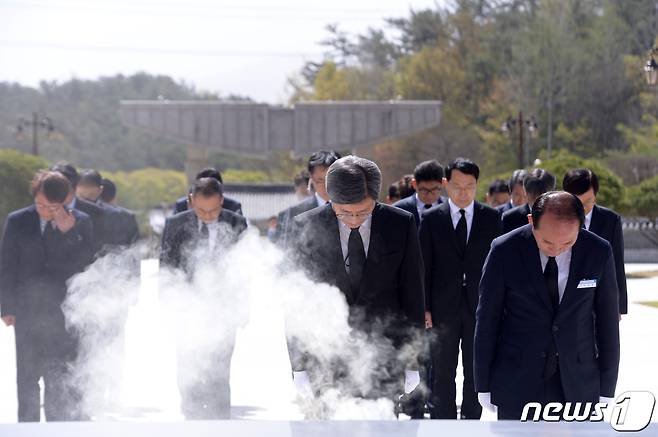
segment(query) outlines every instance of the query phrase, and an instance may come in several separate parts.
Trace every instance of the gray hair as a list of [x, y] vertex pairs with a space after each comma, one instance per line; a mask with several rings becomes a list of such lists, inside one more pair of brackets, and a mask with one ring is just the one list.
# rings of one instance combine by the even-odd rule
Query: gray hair
[[329, 197], [332, 202], [340, 204], [352, 204], [360, 202], [367, 197], [377, 200], [378, 199], [381, 186], [381, 171], [375, 163], [369, 160], [352, 155], [348, 155], [334, 162], [329, 168], [326, 177], [326, 186]]

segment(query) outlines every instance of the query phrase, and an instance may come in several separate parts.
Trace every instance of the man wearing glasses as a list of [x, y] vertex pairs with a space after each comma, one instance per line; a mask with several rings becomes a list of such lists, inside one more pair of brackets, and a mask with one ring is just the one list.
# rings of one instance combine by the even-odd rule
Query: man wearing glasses
[[435, 160], [422, 162], [415, 167], [411, 184], [412, 188], [415, 190], [415, 194], [396, 202], [394, 206], [405, 210], [413, 214], [416, 222], [417, 227], [419, 227], [424, 213], [427, 210], [442, 203], [441, 192], [443, 188], [443, 183], [444, 173], [443, 168], [439, 162]]
[[[359, 373], [379, 374], [370, 387], [359, 387], [349, 370], [350, 365], [333, 367], [305, 353], [307, 346], [292, 339], [290, 350], [294, 381], [298, 392], [319, 392], [324, 388], [352, 389], [352, 395], [368, 398], [387, 397], [392, 400], [402, 386], [404, 374], [405, 392], [410, 393], [419, 382], [415, 352], [410, 354], [411, 359], [401, 357], [400, 351], [416, 348], [411, 342], [423, 328], [424, 299], [423, 292], [423, 267], [415, 222], [411, 213], [378, 202], [381, 180], [380, 170], [374, 162], [354, 156], [346, 156], [336, 161], [329, 167], [326, 177], [327, 190], [331, 203], [309, 211], [295, 218], [294, 227], [293, 257], [312, 279], [338, 287], [349, 307], [349, 321], [352, 328], [363, 333], [377, 345], [380, 340], [392, 347], [378, 349], [380, 356], [368, 363], [374, 368], [359, 369]], [[347, 351], [336, 351], [344, 362], [350, 360]]]
[[447, 166], [445, 184], [449, 200], [426, 213], [420, 227], [420, 242], [426, 273], [426, 300], [427, 304], [426, 323], [431, 329], [432, 385], [430, 416], [434, 419], [457, 419], [455, 376], [461, 343], [464, 380], [463, 387], [463, 399], [460, 412], [461, 419], [480, 419], [481, 409], [474, 386], [473, 373], [473, 342], [475, 326], [475, 312], [478, 301], [478, 288], [482, 270], [491, 242], [502, 232], [499, 211], [475, 201], [479, 171], [478, 165], [467, 159], [457, 158]]
[[50, 421], [69, 421], [82, 419], [79, 402], [80, 396], [71, 383], [69, 369], [76, 357], [76, 339], [67, 331], [61, 305], [67, 293], [67, 280], [84, 269], [94, 257], [94, 244], [92, 240], [92, 224], [89, 216], [79, 211], [65, 209], [64, 204], [70, 190], [70, 184], [64, 176], [57, 172], [41, 172], [36, 175], [31, 186], [35, 204], [13, 212], [7, 217], [0, 247], [0, 306], [2, 319], [7, 326], [15, 327], [18, 409], [18, 421], [23, 422], [40, 422], [40, 393], [39, 380], [43, 377], [45, 420]]

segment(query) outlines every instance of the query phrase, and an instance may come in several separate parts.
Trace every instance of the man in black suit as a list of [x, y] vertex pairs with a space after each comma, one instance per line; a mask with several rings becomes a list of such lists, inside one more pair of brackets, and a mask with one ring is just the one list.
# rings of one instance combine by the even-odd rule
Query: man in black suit
[[609, 242], [582, 228], [584, 221], [583, 205], [576, 196], [565, 192], [550, 192], [540, 196], [533, 205], [531, 223], [493, 241], [481, 279], [474, 352], [475, 382], [481, 404], [490, 411], [497, 411], [498, 419], [519, 420], [525, 405], [530, 402], [538, 402], [544, 405], [550, 402], [609, 402], [615, 393], [620, 353], [618, 317], [618, 295], [613, 255]]
[[75, 336], [67, 331], [61, 305], [67, 293], [67, 280], [84, 269], [91, 261], [94, 254], [91, 220], [87, 215], [75, 210], [67, 210], [64, 205], [70, 189], [67, 179], [58, 172], [42, 172], [36, 175], [32, 183], [33, 205], [13, 212], [7, 217], [0, 247], [0, 308], [3, 322], [15, 329], [18, 407], [18, 421], [40, 421], [40, 396], [39, 381], [42, 377], [45, 385], [44, 406], [46, 421], [80, 420], [80, 395], [71, 383], [69, 367], [75, 360], [77, 349]]
[[65, 205], [66, 209], [74, 209], [82, 212], [88, 215], [92, 219], [94, 240], [96, 247], [96, 254], [98, 254], [107, 242], [107, 220], [106, 218], [107, 212], [103, 207], [89, 201], [77, 197], [77, 187], [80, 180], [80, 176], [76, 168], [72, 165], [66, 162], [61, 161], [51, 167], [50, 170], [59, 172], [67, 178], [70, 184], [71, 190], [65, 201]]
[[282, 246], [286, 246], [288, 242], [290, 228], [294, 217], [319, 206], [326, 204], [329, 200], [326, 187], [326, 174], [329, 167], [342, 156], [338, 152], [331, 150], [327, 151], [323, 150], [313, 153], [309, 158], [307, 167], [314, 194], [279, 213], [277, 220], [277, 225], [273, 240], [280, 243]]
[[109, 237], [111, 244], [122, 246], [128, 246], [134, 244], [139, 238], [139, 229], [136, 216], [134, 212], [121, 206], [116, 203], [116, 195], [117, 191], [116, 186], [112, 181], [106, 178], [102, 178], [101, 183], [102, 190], [98, 202], [112, 210], [111, 221], [112, 226], [109, 232]]
[[[424, 297], [423, 292], [423, 267], [416, 228], [412, 214], [377, 202], [381, 185], [381, 173], [374, 162], [354, 156], [346, 156], [333, 163], [326, 174], [327, 189], [331, 203], [314, 209], [295, 218], [291, 255], [298, 265], [302, 267], [313, 280], [335, 286], [342, 292], [349, 307], [349, 321], [352, 328], [375, 338], [381, 335], [392, 344], [394, 349], [383, 351], [377, 361], [382, 367], [363, 370], [373, 375], [385, 375], [368, 388], [361, 387], [358, 395], [364, 397], [393, 397], [405, 377], [405, 392], [409, 392], [420, 382], [415, 358], [408, 361], [396, 355], [401, 350], [414, 347], [410, 342], [423, 328]], [[344, 380], [355, 375], [343, 374], [336, 369], [332, 375], [317, 370], [326, 365], [305, 355], [305, 345], [295, 342], [294, 332], [289, 344], [294, 382], [299, 391], [309, 386], [317, 390], [329, 387], [341, 389]], [[349, 355], [346, 351], [338, 351], [338, 356]]]
[[472, 161], [459, 157], [446, 168], [446, 188], [449, 200], [426, 213], [421, 224], [420, 241], [425, 264], [426, 286], [426, 319], [428, 326], [432, 327], [431, 343], [432, 365], [432, 386], [430, 414], [433, 419], [457, 419], [455, 376], [461, 344], [464, 380], [463, 397], [460, 414], [461, 419], [479, 419], [481, 412], [473, 382], [472, 355], [475, 320], [475, 311], [478, 301], [478, 286], [482, 268], [492, 240], [500, 234], [500, 219], [498, 211], [475, 201], [479, 169]]
[[508, 205], [511, 200], [510, 192], [508, 183], [501, 179], [497, 179], [492, 182], [489, 186], [486, 196], [486, 202], [490, 207], [495, 208], [503, 208]]
[[503, 233], [507, 233], [515, 229], [528, 224], [528, 217], [530, 214], [531, 206], [538, 197], [544, 193], [555, 189], [556, 179], [552, 174], [545, 170], [540, 168], [536, 168], [527, 174], [523, 182], [524, 192], [527, 203], [504, 212], [502, 216]]
[[[243, 215], [240, 202], [231, 198], [223, 196], [223, 208], [239, 215]], [[221, 184], [223, 184], [223, 180], [220, 172], [214, 168], [207, 168], [202, 170], [196, 175], [195, 180], [208, 177], [216, 179]], [[187, 193], [189, 194], [176, 200], [174, 214], [176, 214], [188, 210], [189, 206], [191, 193]]]
[[443, 185], [444, 173], [443, 168], [437, 160], [423, 161], [415, 167], [411, 184], [412, 188], [415, 190], [415, 194], [405, 198], [393, 204], [393, 206], [403, 209], [413, 214], [417, 228], [421, 225], [423, 213], [429, 209], [442, 203], [441, 192]]
[[[209, 177], [196, 180], [191, 189], [190, 204], [192, 209], [175, 215], [167, 219], [163, 233], [160, 260], [162, 269], [168, 268], [183, 271], [191, 282], [200, 263], [207, 262], [216, 262], [228, 248], [236, 242], [247, 226], [246, 220], [241, 216], [222, 208], [223, 196], [221, 184], [214, 178]], [[178, 383], [181, 396], [181, 409], [187, 420], [230, 419], [230, 363], [234, 345], [235, 332], [234, 327], [221, 326], [222, 333], [208, 333], [210, 338], [220, 335], [215, 344], [200, 347], [190, 343], [190, 339], [181, 336], [177, 341]], [[207, 328], [204, 324], [207, 314], [207, 305], [214, 309], [215, 301], [204, 304], [202, 309], [187, 302], [195, 296], [180, 295], [177, 307], [185, 307], [185, 312], [192, 315], [184, 329], [190, 332], [200, 332]]]
[[624, 261], [624, 243], [621, 219], [620, 215], [609, 209], [596, 204], [596, 198], [599, 188], [598, 178], [594, 172], [588, 169], [575, 169], [568, 171], [563, 180], [563, 189], [568, 192], [577, 196], [583, 204], [585, 212], [585, 220], [584, 227], [609, 242], [613, 253], [619, 297], [619, 306], [620, 314], [627, 314], [627, 288]]
[[510, 196], [510, 200], [506, 203], [497, 207], [501, 214], [509, 210], [527, 203], [523, 186], [523, 182], [528, 173], [525, 169], [517, 169], [512, 174], [509, 180], [508, 184]]

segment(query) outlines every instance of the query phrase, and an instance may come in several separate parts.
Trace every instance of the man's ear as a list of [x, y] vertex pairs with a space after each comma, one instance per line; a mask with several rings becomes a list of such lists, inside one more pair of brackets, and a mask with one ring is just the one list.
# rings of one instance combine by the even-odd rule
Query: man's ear
[[224, 202], [224, 196], [220, 196], [220, 206], [224, 207], [223, 206]]
[[188, 207], [191, 207], [193, 204], [193, 196], [190, 192], [187, 197], [187, 201]]
[[416, 178], [412, 178], [410, 182], [411, 187], [415, 190], [413, 191], [417, 191], [417, 181], [414, 179]]
[[442, 178], [442, 184], [445, 188], [448, 184], [448, 182], [447, 178], [443, 177], [445, 178]]
[[528, 214], [528, 223], [534, 226], [533, 221], [533, 219], [532, 214]]

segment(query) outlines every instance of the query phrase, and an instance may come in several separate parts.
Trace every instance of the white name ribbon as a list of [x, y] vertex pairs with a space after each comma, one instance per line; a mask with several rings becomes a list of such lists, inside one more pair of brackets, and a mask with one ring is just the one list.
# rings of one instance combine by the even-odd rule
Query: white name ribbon
[[580, 281], [577, 287], [578, 289], [585, 288], [589, 288], [596, 287], [597, 285], [597, 280], [595, 279], [585, 279]]

